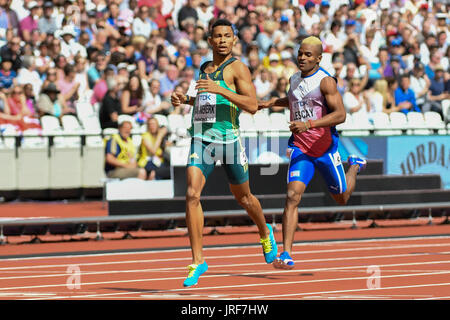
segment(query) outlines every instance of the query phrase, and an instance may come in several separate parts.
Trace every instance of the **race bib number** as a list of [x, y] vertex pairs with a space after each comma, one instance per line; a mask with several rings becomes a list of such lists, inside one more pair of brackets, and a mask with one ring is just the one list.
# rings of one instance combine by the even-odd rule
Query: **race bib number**
[[293, 105], [293, 115], [294, 121], [304, 121], [316, 119], [312, 102], [310, 99], [301, 99], [303, 100], [296, 101]]
[[202, 93], [197, 96], [195, 109], [194, 110], [194, 122], [211, 123], [216, 123], [216, 95], [209, 93]]
[[333, 154], [333, 160], [334, 164], [336, 167], [342, 164], [341, 157], [338, 151], [335, 151], [337, 152]]

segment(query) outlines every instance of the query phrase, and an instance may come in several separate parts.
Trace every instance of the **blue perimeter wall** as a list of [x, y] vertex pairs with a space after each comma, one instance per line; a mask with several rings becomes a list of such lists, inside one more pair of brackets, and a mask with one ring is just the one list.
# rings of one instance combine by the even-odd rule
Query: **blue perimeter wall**
[[[376, 136], [358, 137], [340, 136], [339, 145], [339, 151], [342, 159], [345, 161], [350, 154], [355, 154], [363, 157], [367, 159], [380, 159], [384, 160], [384, 166], [385, 174], [440, 174], [444, 189], [450, 189], [450, 135], [416, 136], [409, 136]], [[286, 151], [289, 137], [267, 137], [259, 136], [257, 137], [243, 138], [248, 158], [250, 163], [255, 163], [257, 158], [262, 152], [271, 151], [277, 154], [286, 162], [288, 162]]]

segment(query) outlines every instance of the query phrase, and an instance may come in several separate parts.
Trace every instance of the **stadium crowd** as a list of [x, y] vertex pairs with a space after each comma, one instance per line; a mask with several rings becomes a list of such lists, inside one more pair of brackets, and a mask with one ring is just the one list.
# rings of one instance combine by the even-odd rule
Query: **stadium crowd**
[[[154, 114], [185, 114], [191, 111], [188, 105], [175, 108], [170, 104], [170, 95], [175, 90], [192, 95], [201, 65], [212, 58], [207, 40], [208, 30], [217, 17], [231, 20], [238, 38], [233, 53], [247, 65], [251, 71], [258, 98], [262, 100], [286, 95], [290, 76], [297, 71], [296, 54], [301, 40], [310, 35], [318, 36], [323, 42], [324, 51], [321, 66], [336, 78], [347, 112], [354, 113], [436, 111], [448, 122], [450, 109], [450, 76], [449, 72], [450, 46], [450, 5], [449, 1], [399, 0], [290, 0], [23, 0], [0, 0], [0, 129], [12, 124], [19, 130], [40, 127], [39, 118], [44, 115], [52, 115], [60, 118], [65, 114], [79, 115], [79, 100], [88, 101], [98, 116], [102, 128], [118, 128], [118, 115], [124, 114], [131, 115], [140, 123], [144, 123]], [[273, 108], [270, 112], [285, 112]]]

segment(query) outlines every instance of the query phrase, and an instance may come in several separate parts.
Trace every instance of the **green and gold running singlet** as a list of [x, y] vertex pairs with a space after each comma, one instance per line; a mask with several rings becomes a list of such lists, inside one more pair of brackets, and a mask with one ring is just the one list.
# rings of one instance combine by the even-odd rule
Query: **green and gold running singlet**
[[[198, 94], [195, 100], [194, 107], [192, 114], [191, 128], [188, 130], [193, 138], [201, 139], [206, 142], [225, 143], [230, 143], [235, 141], [240, 138], [239, 129], [239, 117], [241, 110], [231, 102], [219, 94], [204, 92]], [[208, 74], [210, 79], [214, 81], [219, 85], [233, 92], [226, 84], [223, 78], [223, 69], [237, 59], [233, 57], [225, 61], [215, 72]], [[204, 63], [200, 69], [199, 79], [206, 79], [206, 74], [204, 70], [207, 63]]]

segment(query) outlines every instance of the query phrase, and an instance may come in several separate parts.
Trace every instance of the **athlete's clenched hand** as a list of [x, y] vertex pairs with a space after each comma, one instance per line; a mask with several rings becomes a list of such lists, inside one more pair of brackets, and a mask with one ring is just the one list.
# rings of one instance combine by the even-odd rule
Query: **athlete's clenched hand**
[[173, 92], [171, 96], [171, 101], [174, 107], [178, 107], [180, 105], [185, 102], [186, 98], [185, 95], [182, 94], [178, 92]]
[[297, 134], [307, 131], [309, 128], [309, 127], [306, 122], [297, 121], [293, 121], [288, 123], [290, 124], [289, 128], [292, 133]]
[[196, 84], [195, 89], [199, 90], [198, 91], [198, 93], [206, 92], [213, 93], [220, 93], [221, 87], [214, 81], [210, 79], [208, 75], [206, 75], [206, 79], [199, 79]]

